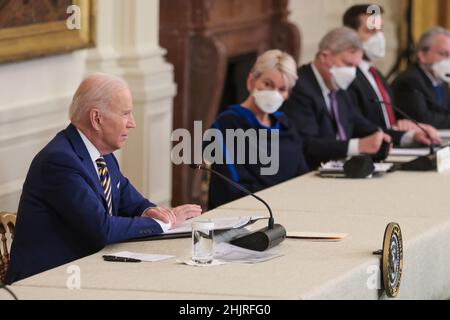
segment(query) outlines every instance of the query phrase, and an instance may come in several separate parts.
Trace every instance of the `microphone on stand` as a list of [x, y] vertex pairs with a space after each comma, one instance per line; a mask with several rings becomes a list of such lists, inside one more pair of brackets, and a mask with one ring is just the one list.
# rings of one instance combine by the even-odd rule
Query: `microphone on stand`
[[247, 249], [261, 252], [271, 248], [279, 244], [285, 240], [286, 236], [286, 230], [282, 225], [274, 223], [274, 219], [272, 211], [269, 205], [262, 199], [250, 191], [218, 172], [210, 168], [204, 167], [206, 166], [193, 164], [189, 166], [195, 170], [201, 170], [212, 173], [244, 193], [253, 197], [263, 203], [269, 211], [270, 218], [267, 227], [255, 232], [236, 239], [229, 242], [233, 245]]
[[[421, 156], [414, 160], [401, 165], [401, 169], [404, 171], [432, 171], [436, 170], [437, 166], [437, 162], [435, 151], [432, 143], [429, 146], [430, 150], [430, 154], [427, 156]], [[408, 120], [412, 121], [421, 131], [423, 131], [430, 141], [432, 142], [432, 136], [422, 127], [420, 123], [411, 117], [401, 109], [389, 102], [377, 99], [371, 99], [371, 101], [377, 103], [385, 105], [389, 105], [393, 109], [402, 116]]]

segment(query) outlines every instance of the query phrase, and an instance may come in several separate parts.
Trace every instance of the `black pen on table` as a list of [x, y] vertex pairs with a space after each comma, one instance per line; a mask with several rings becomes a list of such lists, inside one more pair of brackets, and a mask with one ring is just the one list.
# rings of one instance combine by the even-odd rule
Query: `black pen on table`
[[109, 255], [103, 255], [103, 259], [106, 261], [111, 262], [130, 262], [134, 263], [141, 262], [141, 260], [132, 258], [121, 257]]

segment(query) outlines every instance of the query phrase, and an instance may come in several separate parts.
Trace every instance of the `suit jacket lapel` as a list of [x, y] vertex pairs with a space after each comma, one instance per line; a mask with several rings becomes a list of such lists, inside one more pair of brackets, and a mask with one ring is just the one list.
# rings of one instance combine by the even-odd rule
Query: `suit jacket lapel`
[[78, 155], [81, 160], [86, 173], [90, 180], [91, 185], [103, 201], [106, 209], [106, 205], [107, 206], [103, 188], [102, 188], [96, 169], [93, 164], [90, 157], [86, 147], [83, 142], [76, 128], [72, 124], [67, 127], [65, 131], [66, 136], [72, 145], [76, 154]]
[[311, 80], [314, 88], [318, 95], [317, 96], [318, 100], [318, 104], [321, 108], [322, 113], [325, 117], [331, 130], [332, 130], [337, 133], [337, 128], [336, 128], [334, 119], [333, 118], [328, 109], [322, 90], [318, 81], [313, 71], [311, 64], [306, 67], [304, 76], [305, 76]]
[[436, 105], [439, 105], [436, 95], [436, 93], [433, 84], [431, 80], [421, 67], [419, 65], [415, 65], [416, 68], [418, 69], [425, 86], [426, 90], [426, 98], [427, 98], [436, 103]]
[[[358, 80], [360, 84], [363, 88], [362, 87], [362, 92], [366, 93], [368, 95], [363, 97], [364, 100], [369, 102], [369, 105], [373, 105], [375, 111], [382, 120], [384, 124], [385, 121], [382, 109], [383, 107], [384, 106], [380, 103], [375, 101], [381, 100], [380, 99], [372, 85], [361, 70], [358, 67], [357, 72], [357, 74]], [[392, 102], [392, 96], [390, 95]], [[389, 90], [388, 93], [389, 95]]]
[[374, 99], [379, 100], [379, 99], [376, 92], [373, 87], [369, 81], [360, 69], [358, 67], [357, 72], [357, 76], [360, 81], [361, 85], [365, 86], [364, 87], [363, 89], [364, 91], [363, 92], [369, 93], [369, 99]]

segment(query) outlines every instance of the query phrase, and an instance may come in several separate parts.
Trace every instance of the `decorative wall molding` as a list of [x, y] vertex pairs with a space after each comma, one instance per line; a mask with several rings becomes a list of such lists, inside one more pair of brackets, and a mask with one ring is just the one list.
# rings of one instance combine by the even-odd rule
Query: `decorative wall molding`
[[127, 175], [138, 190], [151, 200], [159, 204], [169, 205], [171, 201], [171, 161], [170, 157], [171, 143], [173, 97], [176, 93], [176, 89], [173, 66], [167, 63], [164, 58], [166, 51], [159, 47], [158, 17], [159, 13], [159, 1], [131, 0], [130, 1], [117, 3], [116, 10], [122, 14], [116, 16], [117, 37], [115, 41], [115, 48], [119, 55], [116, 63], [121, 70], [121, 76], [128, 82], [133, 97], [134, 111], [137, 127], [130, 135], [129, 140], [125, 146], [121, 155], [122, 172]]
[[16, 211], [22, 188], [29, 166], [36, 153], [55, 136], [56, 133], [66, 127], [69, 123], [67, 113], [70, 97], [67, 95], [60, 95], [60, 96], [29, 100], [25, 102], [9, 105], [0, 109], [0, 167], [1, 171], [0, 180], [0, 210]]

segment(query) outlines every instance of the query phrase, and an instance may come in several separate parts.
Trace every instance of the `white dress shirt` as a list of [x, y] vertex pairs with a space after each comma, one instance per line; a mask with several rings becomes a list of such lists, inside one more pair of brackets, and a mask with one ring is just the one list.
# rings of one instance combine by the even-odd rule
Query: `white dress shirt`
[[[98, 150], [86, 136], [77, 128], [77, 130], [88, 152], [98, 177], [100, 178], [97, 165], [96, 160], [103, 156], [101, 154]], [[163, 222], [156, 219], [152, 219], [154, 220], [160, 225], [164, 233], [168, 231], [171, 227], [171, 223], [167, 224]], [[147, 210], [150, 209], [149, 207]]]
[[[331, 91], [326, 85], [322, 77], [317, 69], [314, 64], [315, 63], [311, 63], [312, 69], [317, 81], [318, 81], [320, 87], [325, 101], [328, 112], [332, 115], [331, 106], [329, 95]], [[348, 157], [359, 155], [359, 143], [360, 139], [351, 139], [350, 138], [347, 152], [347, 156], [350, 156]], [[338, 134], [336, 138], [337, 140], [338, 138]]]
[[430, 80], [431, 81], [433, 86], [435, 87], [443, 84], [443, 82], [434, 76], [422, 65], [420, 65], [420, 67], [424, 72]]

